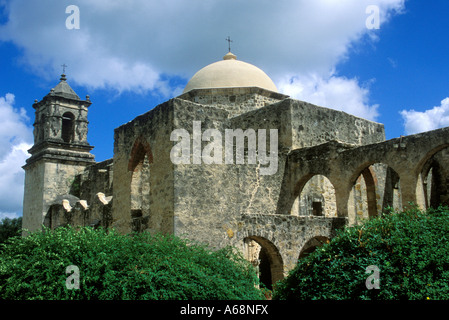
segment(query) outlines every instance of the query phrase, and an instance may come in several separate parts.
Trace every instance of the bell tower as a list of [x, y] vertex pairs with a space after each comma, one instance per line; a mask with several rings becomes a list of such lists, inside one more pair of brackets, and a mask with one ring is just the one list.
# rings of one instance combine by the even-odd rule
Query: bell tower
[[62, 74], [58, 85], [54, 88], [40, 101], [36, 100], [33, 106], [35, 110], [34, 135], [34, 144], [29, 151], [31, 155], [24, 166], [25, 174], [25, 185], [23, 215], [23, 228], [32, 231], [40, 229], [47, 213], [55, 198], [61, 195], [69, 194], [77, 175], [90, 165], [95, 163], [94, 156], [89, 152], [94, 148], [87, 142], [88, 122], [87, 118], [88, 110], [91, 103], [88, 95], [85, 100], [81, 100], [67, 82], [66, 75]]

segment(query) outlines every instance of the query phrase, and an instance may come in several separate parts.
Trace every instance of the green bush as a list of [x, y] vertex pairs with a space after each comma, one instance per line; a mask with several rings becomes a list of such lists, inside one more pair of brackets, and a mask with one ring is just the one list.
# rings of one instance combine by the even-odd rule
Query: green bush
[[[196, 300], [211, 299], [221, 300], [232, 299], [261, 299], [261, 292], [254, 286], [258, 281], [254, 270], [235, 249], [230, 247], [215, 251], [203, 245], [191, 243], [173, 236], [153, 235], [146, 233], [127, 235], [121, 235], [112, 230], [84, 228], [76, 229], [68, 227], [37, 232], [23, 238], [19, 237], [11, 238], [0, 247], [0, 297], [4, 299], [54, 299], [58, 300], [73, 299], [107, 299], [124, 300], [155, 299], [174, 300], [192, 299]], [[72, 272], [66, 273], [66, 268], [71, 265], [77, 266], [79, 270], [79, 289], [67, 289], [66, 278], [75, 276]], [[70, 279], [69, 284], [75, 283]]]
[[[274, 299], [374, 299], [382, 300], [415, 299], [449, 299], [449, 208], [430, 209], [426, 212], [422, 212], [415, 207], [401, 213], [389, 213], [380, 218], [374, 218], [361, 226], [349, 227], [339, 231], [336, 237], [305, 258], [300, 260], [296, 266], [283, 281], [279, 282], [274, 293]], [[373, 264], [379, 268], [379, 289], [367, 289], [365, 281], [374, 274], [365, 269]]]

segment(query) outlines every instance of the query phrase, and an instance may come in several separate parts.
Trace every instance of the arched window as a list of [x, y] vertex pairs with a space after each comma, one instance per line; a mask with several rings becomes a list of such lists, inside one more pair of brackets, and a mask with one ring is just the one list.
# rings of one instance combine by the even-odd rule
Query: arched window
[[135, 231], [141, 231], [146, 228], [145, 225], [148, 219], [150, 207], [150, 163], [147, 155], [143, 153], [143, 158], [137, 165], [134, 169], [132, 176], [131, 187], [131, 208], [132, 230]]
[[75, 118], [73, 114], [69, 112], [67, 112], [63, 114], [62, 119], [62, 138], [64, 142], [69, 143], [73, 142], [74, 138], [74, 118]]
[[142, 231], [148, 228], [148, 225], [150, 213], [150, 179], [151, 165], [153, 161], [151, 150], [149, 145], [143, 138], [139, 137], [136, 141], [132, 149], [128, 165], [128, 169], [132, 172], [131, 185], [130, 184], [131, 190], [130, 194], [131, 198], [131, 225], [132, 231]]
[[304, 186], [299, 195], [295, 200], [292, 207], [291, 212], [292, 215], [301, 216], [319, 216], [332, 217], [336, 216], [337, 209], [336, 208], [336, 203], [335, 188], [328, 178], [322, 175], [313, 175]]

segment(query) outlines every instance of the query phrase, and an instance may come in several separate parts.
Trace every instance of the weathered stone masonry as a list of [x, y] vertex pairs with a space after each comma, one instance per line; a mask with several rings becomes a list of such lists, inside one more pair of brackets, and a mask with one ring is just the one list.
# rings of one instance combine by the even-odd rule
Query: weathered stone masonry
[[[356, 224], [381, 214], [383, 209], [389, 206], [401, 209], [413, 202], [424, 208], [449, 203], [449, 179], [448, 164], [449, 128], [385, 141], [384, 126], [346, 113], [317, 106], [290, 98], [277, 92], [270, 79], [254, 66], [238, 62], [232, 54], [227, 54], [223, 63], [218, 62], [197, 73], [181, 95], [158, 106], [114, 130], [114, 158], [99, 163], [95, 162], [87, 138], [87, 112], [91, 99], [81, 100], [67, 83], [64, 74], [58, 85], [41, 101], [36, 103], [35, 144], [30, 150], [31, 156], [24, 168], [26, 173], [23, 220], [25, 229], [36, 230], [45, 225], [52, 228], [68, 224], [75, 225], [114, 228], [123, 233], [148, 231], [168, 233], [205, 243], [216, 248], [232, 245], [240, 249], [259, 271], [262, 281], [268, 286], [280, 279], [295, 265], [296, 261], [333, 237], [337, 229], [349, 224]], [[226, 129], [278, 130], [277, 171], [271, 175], [260, 175], [261, 164], [173, 164], [170, 153], [175, 143], [170, 138], [174, 129], [185, 129], [192, 135], [194, 121], [201, 122], [201, 130], [214, 129], [224, 133]], [[201, 150], [210, 142], [201, 141]]]

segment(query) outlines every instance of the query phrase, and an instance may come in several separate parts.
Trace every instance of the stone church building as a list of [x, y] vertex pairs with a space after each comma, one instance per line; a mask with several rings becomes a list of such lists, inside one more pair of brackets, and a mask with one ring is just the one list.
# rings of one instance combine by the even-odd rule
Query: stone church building
[[[386, 141], [383, 125], [342, 112], [293, 99], [279, 92], [271, 79], [259, 68], [239, 60], [230, 51], [224, 58], [201, 69], [190, 80], [181, 95], [169, 100], [114, 130], [114, 158], [101, 162], [96, 162], [87, 139], [89, 107], [92, 103], [88, 95], [83, 101], [72, 89], [63, 73], [59, 83], [40, 101], [35, 100], [34, 146], [28, 151], [31, 155], [25, 165], [25, 186], [23, 216], [23, 227], [30, 231], [38, 230], [44, 225], [51, 228], [68, 225], [114, 228], [122, 233], [149, 231], [167, 233], [209, 244], [215, 248], [231, 245], [241, 249], [246, 258], [258, 267], [262, 281], [268, 286], [285, 276], [298, 260], [334, 236], [337, 228], [360, 223], [382, 213], [383, 208], [392, 207], [401, 210], [412, 202], [424, 208], [449, 203], [448, 149], [449, 143], [449, 128], [394, 139]], [[232, 152], [231, 162], [227, 157], [227, 150]], [[267, 163], [267, 155], [272, 155], [271, 163]]]

